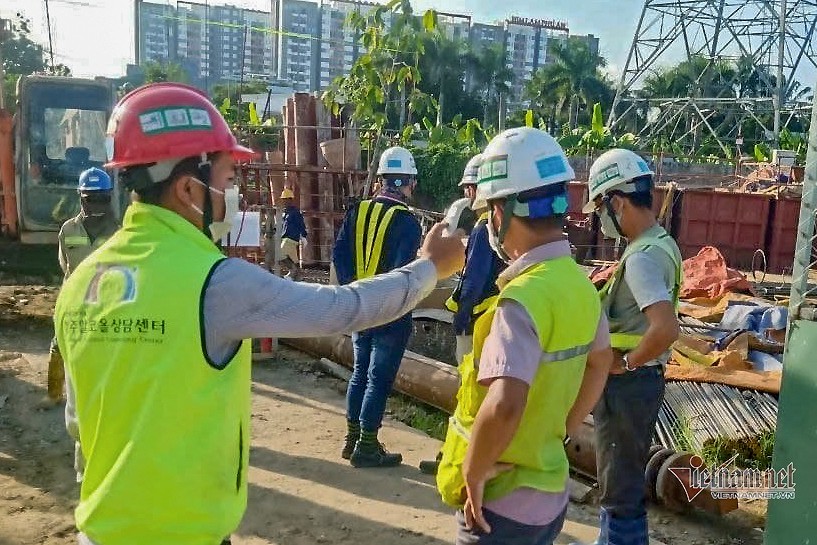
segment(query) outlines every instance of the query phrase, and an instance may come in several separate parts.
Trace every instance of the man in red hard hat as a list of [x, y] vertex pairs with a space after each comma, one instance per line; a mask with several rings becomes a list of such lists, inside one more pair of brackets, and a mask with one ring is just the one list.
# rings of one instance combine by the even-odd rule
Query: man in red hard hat
[[119, 177], [133, 193], [120, 230], [76, 269], [63, 287], [56, 305], [55, 326], [66, 364], [69, 429], [80, 444], [86, 464], [76, 518], [81, 543], [100, 545], [171, 543], [175, 545], [219, 545], [237, 528], [246, 507], [250, 412], [250, 338], [325, 336], [377, 326], [404, 314], [432, 290], [438, 278], [448, 276], [462, 266], [463, 248], [458, 239], [441, 236], [442, 225], [436, 226], [425, 240], [420, 260], [362, 284], [333, 287], [287, 282], [244, 260], [224, 258], [213, 242], [229, 232], [239, 196], [233, 182], [235, 161], [250, 159], [252, 151], [239, 145], [219, 113], [202, 93], [186, 85], [163, 83], [141, 87], [123, 97], [112, 114], [108, 129], [109, 168], [119, 170]]

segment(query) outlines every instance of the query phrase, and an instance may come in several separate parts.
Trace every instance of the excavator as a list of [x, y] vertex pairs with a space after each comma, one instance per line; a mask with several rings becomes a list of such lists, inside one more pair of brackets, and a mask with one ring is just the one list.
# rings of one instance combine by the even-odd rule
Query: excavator
[[[54, 247], [62, 223], [79, 212], [77, 192], [78, 175], [89, 167], [101, 167], [106, 161], [106, 126], [116, 100], [116, 92], [112, 81], [105, 78], [88, 79], [54, 76], [32, 75], [22, 77], [17, 81], [17, 103], [0, 109], [0, 270], [27, 271], [56, 264], [56, 251]], [[115, 213], [121, 215], [126, 197], [117, 191], [113, 199]]]

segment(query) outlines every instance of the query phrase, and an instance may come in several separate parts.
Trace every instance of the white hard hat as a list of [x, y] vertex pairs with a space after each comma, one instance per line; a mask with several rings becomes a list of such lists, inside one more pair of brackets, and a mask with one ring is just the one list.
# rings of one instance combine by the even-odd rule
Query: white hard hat
[[397, 146], [386, 149], [381, 155], [377, 172], [378, 175], [400, 174], [417, 175], [417, 171], [414, 158], [410, 151], [405, 148]]
[[653, 176], [654, 173], [644, 159], [632, 151], [625, 149], [612, 149], [599, 156], [590, 168], [588, 181], [589, 189], [588, 203], [583, 208], [583, 213], [591, 213], [595, 208], [595, 201], [599, 196], [603, 196], [614, 190], [620, 191], [624, 193], [632, 193], [640, 189], [634, 184], [630, 183], [633, 179], [646, 176]]
[[477, 184], [478, 170], [482, 160], [482, 154], [477, 154], [468, 161], [465, 167], [462, 178], [458, 186], [469, 185], [473, 185]]
[[482, 162], [479, 168], [476, 197], [472, 208], [476, 210], [486, 208], [488, 200], [500, 198], [551, 185], [568, 182], [575, 178], [575, 174], [562, 148], [554, 138], [544, 131], [528, 127], [521, 127], [504, 131], [493, 139], [482, 153]]

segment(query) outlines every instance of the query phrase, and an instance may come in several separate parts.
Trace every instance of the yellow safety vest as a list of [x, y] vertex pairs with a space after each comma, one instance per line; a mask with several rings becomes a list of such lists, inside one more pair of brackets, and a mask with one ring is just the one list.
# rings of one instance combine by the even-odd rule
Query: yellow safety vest
[[[608, 280], [599, 292], [605, 312], [609, 310], [624, 272], [626, 261], [633, 254], [644, 251], [651, 247], [658, 247], [669, 255], [675, 267], [675, 281], [672, 298], [673, 305], [677, 308], [679, 302], [679, 298], [682, 281], [682, 259], [679, 249], [670, 235], [665, 232], [663, 234], [653, 237], [642, 237], [629, 244], [625, 250], [613, 275]], [[626, 352], [635, 349], [640, 343], [646, 330], [638, 331], [621, 331], [616, 323], [611, 319], [610, 326], [612, 347]]]
[[[504, 299], [515, 301], [524, 307], [536, 326], [542, 350], [541, 363], [529, 391], [526, 407], [517, 431], [508, 447], [499, 458], [499, 462], [512, 464], [514, 469], [499, 475], [487, 483], [484, 496], [487, 502], [499, 498], [518, 488], [526, 487], [548, 492], [559, 492], [564, 490], [568, 475], [568, 463], [563, 445], [567, 415], [574, 403], [582, 382], [588, 353], [594, 339], [601, 312], [601, 305], [596, 291], [585, 274], [570, 257], [560, 257], [534, 265], [509, 282], [501, 291], [497, 301], [475, 323], [473, 351], [465, 356], [459, 368], [461, 383], [457, 396], [457, 406], [449, 423], [437, 476], [437, 486], [444, 502], [454, 507], [462, 507], [465, 497], [462, 467], [470, 439], [471, 430], [488, 390], [477, 382], [478, 360], [487, 337], [499, 302]], [[570, 304], [565, 304], [564, 293], [570, 293]]]
[[58, 340], [75, 392], [80, 441], [86, 466], [75, 516], [77, 527], [95, 542], [104, 545], [133, 545], [171, 543], [175, 545], [217, 544], [237, 528], [246, 506], [248, 456], [250, 440], [250, 343], [243, 341], [225, 364], [210, 361], [205, 351], [202, 306], [204, 285], [223, 255], [194, 225], [169, 210], [137, 202], [128, 206], [123, 227], [99, 251], [82, 263], [65, 283], [56, 302], [55, 323]]
[[76, 216], [66, 221], [62, 226], [58, 235], [58, 239], [60, 259], [60, 264], [64, 272], [65, 278], [69, 277], [79, 264], [98, 248], [104, 244], [113, 233], [115, 229], [109, 233], [104, 233], [98, 237], [92, 242], [83, 224], [81, 216]]
[[[478, 302], [472, 309], [472, 319], [475, 320], [486, 311], [496, 302], [499, 289], [494, 285], [493, 294]], [[448, 310], [454, 313], [458, 312], [459, 308], [459, 299], [462, 287], [463, 278], [462, 273], [460, 279], [451, 296], [446, 300], [445, 305]], [[474, 229], [478, 228], [482, 225], [487, 223], [488, 219], [488, 213], [484, 212], [478, 219]]]
[[358, 207], [355, 231], [355, 251], [356, 279], [359, 280], [371, 277], [378, 273], [384, 243], [387, 232], [394, 215], [398, 211], [410, 212], [407, 207], [399, 204], [388, 207], [382, 203], [371, 200], [363, 200]]

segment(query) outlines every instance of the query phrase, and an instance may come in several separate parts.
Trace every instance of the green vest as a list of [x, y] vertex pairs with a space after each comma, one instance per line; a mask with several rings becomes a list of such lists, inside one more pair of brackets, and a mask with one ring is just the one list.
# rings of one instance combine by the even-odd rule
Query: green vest
[[[502, 299], [514, 300], [523, 306], [530, 315], [537, 330], [542, 350], [541, 362], [529, 391], [526, 407], [518, 429], [510, 444], [498, 461], [513, 464], [513, 469], [498, 476], [487, 483], [484, 497], [486, 501], [497, 499], [518, 488], [527, 487], [547, 492], [563, 492], [568, 475], [568, 462], [563, 446], [567, 416], [575, 401], [582, 382], [588, 353], [598, 326], [601, 310], [597, 293], [583, 272], [570, 257], [561, 257], [534, 265], [512, 280], [501, 290], [498, 301], [478, 319], [475, 325], [473, 352], [465, 356], [459, 368], [461, 383], [457, 396], [457, 406], [449, 424], [437, 477], [437, 485], [445, 504], [460, 508], [466, 500], [462, 467], [470, 438], [471, 429], [487, 392], [478, 382], [478, 356], [489, 333], [497, 306]], [[565, 293], [570, 293], [569, 304], [565, 304]]]
[[134, 202], [127, 210], [122, 227], [101, 249], [80, 265], [63, 286], [54, 312], [57, 336], [75, 392], [80, 441], [86, 464], [80, 499], [75, 515], [77, 527], [95, 542], [104, 545], [156, 544], [193, 545], [216, 544], [237, 528], [246, 506], [248, 450], [250, 441], [250, 349], [245, 341], [222, 368], [205, 355], [202, 325], [203, 289], [212, 269], [224, 257], [202, 233], [179, 215], [159, 207]]
[[[58, 237], [60, 260], [60, 264], [63, 269], [65, 278], [69, 277], [78, 265], [105, 242], [106, 242], [112, 233], [106, 233], [91, 241], [82, 221], [82, 217], [78, 215], [68, 220], [62, 225]], [[112, 223], [111, 228], [115, 227]]]
[[388, 208], [381, 203], [371, 200], [364, 200], [359, 204], [355, 228], [355, 249], [356, 281], [374, 276], [378, 273], [385, 237], [389, 226], [395, 213], [399, 211], [408, 212], [408, 208], [402, 205], [395, 205]]
[[673, 305], [678, 307], [682, 278], [682, 258], [676, 243], [668, 233], [664, 232], [658, 236], [640, 237], [627, 246], [612, 277], [605, 284], [599, 292], [602, 302], [602, 306], [608, 316], [611, 335], [611, 347], [627, 352], [634, 349], [639, 345], [648, 326], [646, 318], [640, 319], [637, 326], [627, 325], [609, 317], [609, 308], [614, 299], [626, 266], [626, 260], [635, 253], [644, 251], [651, 247], [658, 247], [668, 254], [675, 267], [675, 283], [673, 287]]

